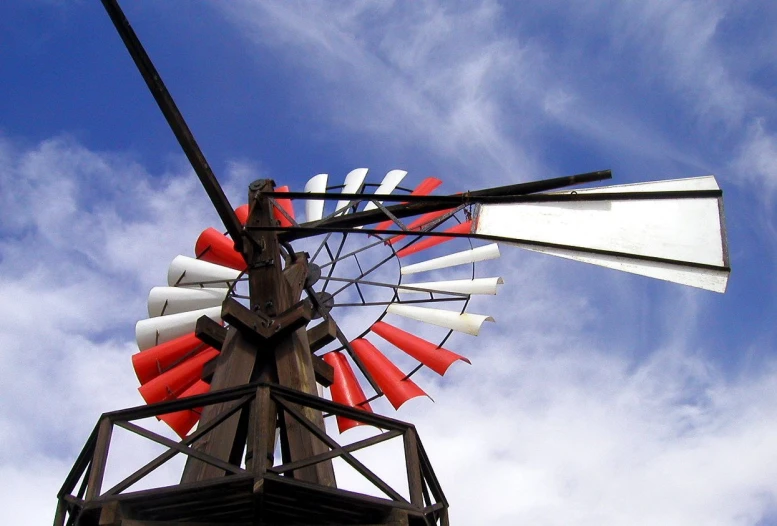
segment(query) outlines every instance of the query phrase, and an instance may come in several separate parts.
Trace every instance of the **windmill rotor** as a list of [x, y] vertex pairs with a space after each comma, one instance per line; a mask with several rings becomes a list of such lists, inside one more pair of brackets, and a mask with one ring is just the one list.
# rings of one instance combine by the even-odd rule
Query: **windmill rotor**
[[[386, 230], [384, 235], [376, 236], [356, 227], [349, 232], [323, 234], [308, 261], [309, 272], [305, 277], [305, 290], [313, 310], [312, 320], [322, 318], [335, 324], [342, 310], [371, 310], [373, 319], [355, 330], [338, 327], [332, 343], [316, 350], [316, 358], [335, 353], [339, 357], [326, 359], [336, 378], [346, 378], [346, 385], [336, 385], [331, 392], [334, 401], [371, 411], [369, 403], [389, 392], [391, 403], [397, 408], [410, 398], [426, 394], [420, 387], [398, 391], [399, 387], [412, 384], [410, 378], [425, 366], [443, 375], [453, 361], [470, 361], [442, 347], [454, 332], [477, 334], [484, 322], [494, 320], [489, 316], [466, 312], [471, 295], [494, 295], [503, 281], [501, 277], [476, 277], [475, 262], [498, 257], [499, 253], [494, 244], [474, 248], [469, 240], [465, 251], [445, 255], [451, 263], [434, 264], [429, 258], [419, 262], [434, 270], [459, 268], [459, 279], [430, 281], [408, 280], [404, 270], [407, 256], [416, 255], [453, 239], [449, 237], [430, 238], [435, 242], [427, 247], [419, 244], [430, 227], [447, 228], [447, 224], [470, 227], [467, 218], [451, 214], [426, 213], [426, 222], [413, 231]], [[180, 338], [181, 352], [186, 358], [165, 367], [160, 360], [152, 387], [169, 378], [174, 382], [165, 390], [152, 390], [144, 386], [149, 378], [137, 373], [146, 402], [159, 402], [183, 396], [189, 386], [197, 384], [197, 395], [205, 390], [200, 381], [205, 364], [200, 355], [183, 346], [194, 336], [197, 320], [204, 315], [219, 323], [224, 323], [222, 304], [228, 297], [246, 302], [250, 296], [240, 293], [240, 286], [245, 283], [246, 263], [230, 243], [230, 239], [211, 227], [204, 230], [195, 244], [196, 259], [178, 255], [171, 264], [167, 279], [171, 286], [153, 288], [149, 296], [149, 319], [138, 321], [137, 334], [141, 355], [167, 357], [171, 339]], [[344, 184], [326, 187], [324, 203], [335, 200], [330, 197], [358, 187], [361, 192], [339, 201], [328, 217], [355, 213], [357, 208], [379, 209], [380, 202], [370, 207], [377, 195], [384, 200], [429, 194], [442, 183], [438, 178], [426, 178], [413, 190], [398, 186], [406, 171], [390, 170], [379, 184], [366, 182], [367, 169], [351, 171]], [[299, 225], [292, 201], [282, 195], [295, 195], [284, 188], [281, 192], [273, 192], [273, 215], [279, 228]], [[410, 324], [430, 324], [445, 329], [437, 342], [428, 341], [397, 326], [410, 320]], [[408, 371], [400, 371], [369, 339], [392, 349], [414, 358], [418, 362]], [[338, 370], [350, 366], [349, 359], [374, 393], [369, 396], [353, 385], [354, 370]], [[305, 206], [314, 222], [324, 215], [324, 206]], [[197, 418], [190, 414], [172, 421], [193, 426]], [[305, 185], [310, 189], [324, 179], [320, 173]], [[179, 425], [173, 429], [183, 437], [191, 430]], [[245, 219], [245, 205], [238, 208], [237, 216]], [[382, 374], [386, 363], [391, 363], [391, 375]], [[181, 370], [189, 374], [187, 382], [179, 378]], [[378, 252], [371, 261], [364, 256], [372, 251]], [[357, 424], [350, 419], [341, 431]], [[212, 360], [219, 356], [206, 347]], [[288, 245], [287, 252], [294, 256], [294, 248]]]

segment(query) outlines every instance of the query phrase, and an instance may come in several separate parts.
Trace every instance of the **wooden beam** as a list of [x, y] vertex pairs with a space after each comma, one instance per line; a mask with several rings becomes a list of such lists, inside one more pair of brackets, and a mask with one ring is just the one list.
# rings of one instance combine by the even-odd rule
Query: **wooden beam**
[[226, 339], [227, 329], [217, 322], [207, 316], [203, 316], [197, 320], [195, 328], [195, 336], [206, 344], [216, 349], [221, 350]]
[[[288, 263], [283, 270], [278, 237], [274, 231], [247, 231], [252, 238], [245, 243], [248, 268], [251, 311], [258, 316], [273, 319], [283, 317], [289, 309], [299, 301], [308, 273], [307, 258], [305, 254], [290, 254]], [[310, 395], [317, 395], [316, 381], [306, 329], [300, 325], [296, 332], [273, 339], [271, 345], [275, 375], [279, 384]], [[303, 459], [326, 451], [326, 446], [314, 438], [297, 421], [284, 413], [282, 440], [282, 449], [287, 450], [292, 459]], [[252, 182], [249, 188], [249, 204], [250, 210], [247, 226], [263, 227], [276, 225], [270, 200], [261, 194], [274, 190], [274, 183], [268, 179]], [[326, 486], [335, 486], [334, 471], [330, 461], [293, 472], [295, 478]], [[324, 426], [322, 413], [311, 408], [300, 409], [323, 430]], [[268, 374], [272, 369], [271, 365], [258, 363], [254, 378]], [[264, 439], [274, 441], [274, 433]], [[249, 444], [255, 441], [249, 437]]]
[[97, 437], [94, 452], [88, 474], [88, 485], [86, 495], [86, 500], [90, 500], [99, 497], [101, 493], [101, 489], [104, 476], [112, 433], [112, 423], [109, 418], [103, 417], [99, 424]]
[[332, 366], [327, 363], [321, 358], [315, 355], [311, 355], [312, 363], [314, 371], [316, 382], [325, 387], [329, 387], [334, 381], [334, 370]]
[[331, 317], [327, 317], [323, 322], [313, 327], [307, 331], [307, 334], [311, 352], [315, 352], [319, 350], [329, 343], [333, 342], [337, 337], [337, 327], [334, 321]]
[[[234, 327], [230, 327], [221, 353], [217, 359], [216, 367], [211, 384], [211, 392], [250, 383], [256, 357], [255, 346]], [[210, 456], [227, 462], [231, 455], [238, 429], [240, 413], [231, 416], [199, 441], [195, 448]], [[181, 481], [185, 483], [208, 479], [225, 475], [225, 470], [190, 457], [187, 461]], [[204, 407], [200, 421], [201, 426], [213, 420], [231, 404], [227, 402]]]

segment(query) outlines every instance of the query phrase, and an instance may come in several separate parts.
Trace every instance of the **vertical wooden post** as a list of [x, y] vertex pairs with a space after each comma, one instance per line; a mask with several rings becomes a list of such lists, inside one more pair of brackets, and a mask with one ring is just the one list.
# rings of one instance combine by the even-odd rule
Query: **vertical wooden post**
[[90, 468], [88, 485], [86, 495], [86, 500], [88, 501], [100, 496], [102, 482], [104, 477], [112, 431], [112, 423], [109, 418], [103, 417], [100, 422], [98, 432], [94, 453]]
[[[252, 234], [250, 227], [275, 225], [271, 201], [261, 193], [274, 190], [274, 182], [260, 179], [249, 186], [249, 215], [243, 245], [247, 269], [251, 311], [271, 319], [294, 305], [300, 298], [307, 275], [307, 260], [304, 254], [292, 255], [296, 260], [288, 261], [284, 270], [277, 234], [271, 231], [256, 231]], [[277, 382], [284, 386], [310, 394], [317, 395], [315, 378], [306, 329], [302, 328], [274, 342], [271, 348], [257, 344], [234, 327], [230, 327], [210, 386], [213, 391], [245, 384], [251, 381]], [[240, 415], [234, 415], [198, 441], [197, 448], [217, 458], [228, 461], [239, 457], [245, 446], [247, 459], [255, 466], [260, 449], [265, 451], [265, 457], [258, 462], [269, 462], [273, 452], [277, 409], [268, 395], [262, 407], [252, 403], [246, 432], [241, 432]], [[286, 417], [283, 422], [285, 430], [283, 448], [296, 460], [307, 458], [326, 451], [326, 447], [291, 417]], [[330, 460], [295, 471], [294, 478], [329, 486], [335, 486], [334, 470]], [[192, 482], [222, 476], [225, 471], [199, 460], [189, 458], [181, 482]], [[203, 424], [213, 420], [223, 409], [223, 404], [204, 408], [201, 420]], [[320, 411], [304, 408], [305, 415], [324, 430], [324, 422]], [[263, 439], [266, 443], [256, 449]]]
[[271, 402], [269, 386], [262, 386], [257, 389], [255, 400], [253, 404], [254, 412], [251, 419], [251, 427], [249, 431], [249, 438], [252, 442], [247, 445], [252, 454], [249, 461], [247, 455], [247, 469], [253, 472], [255, 479], [263, 477], [267, 470], [270, 458], [273, 453], [271, 449], [274, 445], [274, 439], [271, 445], [266, 438], [266, 434], [270, 433], [274, 436], [275, 426], [262, 428], [261, 423], [270, 421], [270, 419], [275, 419], [275, 410], [271, 411]]
[[404, 449], [406, 461], [408, 484], [409, 493], [411, 504], [420, 507], [424, 507], [423, 496], [423, 482], [421, 472], [418, 450], [418, 445], [416, 433], [414, 428], [410, 426], [403, 435]]
[[[212, 392], [249, 383], [256, 359], [256, 347], [234, 327], [229, 327], [211, 384]], [[245, 437], [237, 437], [240, 418], [239, 412], [230, 417], [197, 441], [194, 447], [198, 450], [225, 461], [229, 461], [238, 442], [243, 447]], [[188, 457], [181, 481], [183, 483], [209, 479], [226, 475], [224, 470], [194, 458]], [[200, 422], [204, 425], [216, 418], [231, 402], [206, 406], [203, 410]]]
[[[260, 231], [254, 236], [249, 234], [244, 246], [248, 264], [251, 309], [272, 319], [299, 301], [307, 274], [307, 259], [302, 255], [289, 254], [297, 261], [289, 261], [285, 271], [281, 269], [282, 264], [279, 241], [275, 232]], [[282, 339], [273, 348], [275, 372], [279, 384], [312, 395], [317, 394], [311, 355], [306, 330], [302, 328]], [[294, 419], [287, 415], [285, 419], [285, 438], [291, 458], [296, 460], [310, 457], [324, 451], [325, 446]], [[262, 192], [273, 191], [274, 183], [270, 180], [260, 180], [252, 183], [249, 188], [249, 217], [247, 223], [248, 230], [253, 226], [275, 226], [275, 221], [270, 200], [262, 196]], [[294, 471], [294, 478], [329, 486], [335, 486], [334, 471], [330, 460]], [[319, 411], [305, 408], [305, 415], [323, 428], [323, 419]]]

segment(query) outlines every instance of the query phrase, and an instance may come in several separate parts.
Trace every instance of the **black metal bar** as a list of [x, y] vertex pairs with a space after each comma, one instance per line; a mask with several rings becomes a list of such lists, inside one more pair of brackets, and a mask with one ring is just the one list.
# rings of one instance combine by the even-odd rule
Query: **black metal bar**
[[242, 251], [242, 227], [234, 211], [181, 114], [161, 78], [116, 0], [101, 0], [106, 10], [149, 89], [192, 166], [232, 239], [238, 251]]
[[[611, 178], [611, 172], [607, 170], [545, 180], [518, 184], [463, 193], [452, 196], [401, 196], [402, 204], [388, 207], [389, 211], [399, 219], [425, 213], [448, 209], [453, 204], [463, 204], [474, 203], [475, 199], [487, 196], [518, 196], [562, 188], [572, 185], [602, 180]], [[306, 223], [308, 228], [329, 227], [354, 227], [372, 224], [387, 219], [385, 214], [380, 208]], [[303, 194], [303, 198], [315, 195], [321, 196], [326, 194]], [[288, 238], [283, 236], [284, 240], [289, 241], [300, 237]], [[419, 202], [409, 203], [408, 198]], [[364, 199], [363, 194], [358, 194], [359, 199]]]
[[[358, 355], [354, 351], [350, 343], [345, 335], [336, 324], [336, 335], [339, 342], [356, 364], [365, 378], [379, 397], [383, 392], [377, 383], [374, 378]], [[331, 314], [326, 312], [325, 319], [331, 319]]]
[[[641, 255], [583, 247], [578, 247], [517, 238], [510, 238], [472, 233], [439, 232], [430, 231], [416, 233], [412, 235], [442, 237], [476, 239], [500, 242], [512, 244], [561, 249], [587, 252], [587, 253], [620, 257], [637, 260], [671, 264], [685, 267], [719, 271], [730, 272], [730, 267], [726, 265], [720, 266]], [[319, 234], [323, 232], [340, 232], [374, 234], [396, 234], [396, 232], [374, 229], [363, 229], [332, 227], [321, 226], [316, 228]], [[294, 229], [278, 227], [277, 230], [296, 233]], [[309, 237], [307, 233], [294, 238]], [[296, 231], [308, 231], [308, 228], [301, 228]]]
[[[386, 244], [386, 240], [380, 239], [379, 240], [361, 247], [360, 248], [346, 254], [340, 256], [336, 261], [337, 261], [341, 261], [346, 259], [350, 257], [379, 245]], [[331, 265], [335, 262], [335, 261], [329, 261], [331, 262], [320, 265], [321, 270], [322, 269]]]
[[[347, 233], [342, 236], [339, 246], [335, 255], [333, 255], [327, 243], [325, 247], [332, 263], [332, 265], [328, 268], [327, 273], [327, 278], [331, 277], [336, 267], [342, 253], [343, 248], [347, 238]], [[328, 282], [325, 282], [322, 288], [322, 292], [325, 292], [328, 284]]]
[[396, 255], [392, 252], [392, 254], [383, 259], [365, 272], [361, 272], [358, 278], [355, 279], [348, 284], [335, 291], [332, 295], [334, 297], [353, 284], [357, 283], [362, 278], [368, 275], [376, 270]]
[[357, 282], [363, 285], [376, 286], [376, 287], [391, 288], [398, 291], [405, 291], [426, 292], [443, 294], [457, 296], [467, 297], [470, 294], [454, 292], [443, 291], [413, 286], [413, 284], [409, 284], [405, 285], [399, 284], [396, 285], [387, 283], [368, 281], [345, 278], [332, 277], [328, 280], [339, 282]]
[[332, 233], [328, 233], [324, 238], [323, 240], [309, 261], [311, 263], [316, 262], [315, 261], [323, 248], [325, 246], [332, 235]]
[[[547, 194], [504, 194], [502, 189], [507, 187], [493, 188], [494, 194], [480, 194], [490, 190], [483, 190], [476, 192], [440, 196], [430, 195], [414, 195], [402, 196], [387, 194], [386, 201], [432, 204], [445, 204], [449, 207], [454, 205], [483, 204], [524, 203], [553, 201], [600, 200], [631, 200], [689, 198], [716, 198], [722, 196], [722, 190], [718, 189], [698, 190], [672, 190], [641, 192], [637, 191], [611, 192], [596, 193], [584, 191], [578, 192]], [[339, 194], [318, 193], [290, 192], [288, 193], [273, 193], [272, 195], [290, 196], [299, 199], [333, 200], [339, 198]], [[387, 215], [398, 207], [384, 208], [383, 213]], [[347, 194], [350, 197], [364, 194]], [[365, 201], [373, 201], [365, 197]]]
[[343, 307], [370, 306], [387, 306], [393, 304], [420, 304], [444, 302], [464, 301], [468, 298], [453, 297], [455, 298], [428, 298], [416, 300], [385, 301], [341, 303], [336, 303], [332, 308]]

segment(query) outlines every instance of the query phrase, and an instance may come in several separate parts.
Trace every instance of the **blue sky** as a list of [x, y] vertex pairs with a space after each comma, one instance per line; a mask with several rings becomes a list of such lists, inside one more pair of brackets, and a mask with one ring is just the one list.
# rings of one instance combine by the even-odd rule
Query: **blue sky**
[[[435, 401], [413, 400], [396, 415], [417, 425], [450, 500], [453, 524], [499, 523], [564, 524], [767, 525], [777, 520], [777, 381], [775, 341], [777, 142], [776, 6], [767, 1], [520, 2], [124, 2], [124, 8], [234, 204], [241, 204], [248, 182], [266, 176], [300, 190], [309, 177], [325, 171], [335, 183], [354, 167], [370, 167], [373, 182], [391, 168], [406, 168], [410, 187], [426, 176], [439, 176], [451, 192], [611, 168], [615, 184], [714, 174], [723, 189], [733, 272], [725, 296], [695, 290], [504, 247], [502, 258], [485, 269], [507, 281], [497, 297], [475, 302], [476, 310], [498, 318], [478, 337], [453, 338], [450, 348], [471, 358], [472, 366], [454, 366], [444, 379], [421, 375]], [[14, 523], [14, 500], [32, 503], [39, 523], [51, 521], [57, 489], [100, 413], [140, 403], [130, 362], [135, 321], [144, 317], [147, 290], [162, 284], [169, 261], [178, 253], [190, 255], [198, 232], [218, 221], [99, 2], [10, 1], [0, 6], [0, 304], [4, 322], [0, 331], [0, 434], [7, 445], [0, 457], [4, 522]]]

